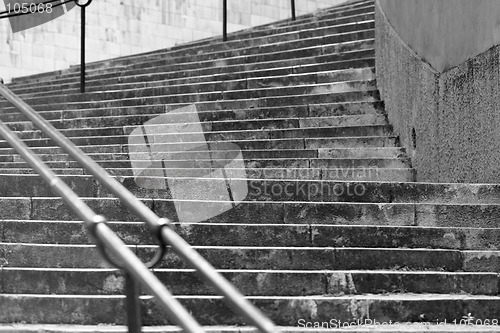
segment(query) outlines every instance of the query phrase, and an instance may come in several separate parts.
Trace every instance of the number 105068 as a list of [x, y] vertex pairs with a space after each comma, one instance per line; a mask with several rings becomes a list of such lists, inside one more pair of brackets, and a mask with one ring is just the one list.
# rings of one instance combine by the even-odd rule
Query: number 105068
[[53, 9], [53, 7], [51, 3], [38, 3], [40, 4], [34, 3], [17, 3], [17, 2], [11, 5], [9, 2], [6, 6], [7, 11], [10, 13], [18, 14], [39, 13], [52, 13]]

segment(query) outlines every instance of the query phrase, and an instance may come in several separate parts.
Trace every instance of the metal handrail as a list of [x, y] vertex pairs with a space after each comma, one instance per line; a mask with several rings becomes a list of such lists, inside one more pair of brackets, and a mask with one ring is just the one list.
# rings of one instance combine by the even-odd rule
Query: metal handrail
[[106, 218], [97, 214], [64, 182], [38, 157], [15, 135], [11, 131], [1, 120], [0, 122], [0, 134], [24, 159], [50, 186], [54, 191], [61, 196], [63, 200], [84, 222], [86, 227], [97, 243], [105, 246], [121, 263], [126, 270], [126, 273], [131, 275], [145, 287], [149, 292], [155, 296], [158, 303], [169, 315], [172, 320], [188, 332], [197, 333], [205, 331], [202, 328], [180, 303], [173, 296], [161, 282], [109, 227]]
[[[171, 228], [165, 228], [165, 219], [160, 218], [106, 171], [33, 109], [4, 85], [0, 83], [0, 94], [15, 107], [37, 127], [83, 167], [88, 172], [96, 178], [127, 206], [130, 210], [145, 222], [156, 239], [167, 244], [182, 258], [201, 275], [204, 280], [212, 285], [225, 299], [228, 305], [254, 325], [262, 332], [270, 333], [279, 331], [272, 321], [263, 314], [248, 300], [207, 261]], [[52, 185], [52, 181], [48, 182]]]

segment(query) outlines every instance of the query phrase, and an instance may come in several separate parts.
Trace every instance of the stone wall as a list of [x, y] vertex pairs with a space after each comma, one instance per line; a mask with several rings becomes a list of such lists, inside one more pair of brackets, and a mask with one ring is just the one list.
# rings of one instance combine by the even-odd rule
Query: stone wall
[[[95, 61], [165, 48], [186, 42], [222, 34], [222, 0], [94, 0], [87, 10], [87, 61]], [[62, 69], [79, 63], [80, 45], [80, 11], [77, 7], [52, 22], [13, 34], [8, 20], [0, 20], [0, 76], [8, 81], [14, 77]], [[280, 0], [228, 0], [228, 31], [230, 32], [291, 17], [290, 1]], [[346, 0], [297, 0], [296, 5], [297, 15], [303, 14], [344, 2]], [[0, 11], [5, 10], [4, 3], [0, 0]]]
[[498, 0], [441, 0], [437, 1], [421, 0], [379, 0], [380, 5], [390, 23], [401, 38], [419, 56], [440, 72], [458, 65], [500, 43], [500, 8]]
[[[499, 92], [500, 78], [500, 47], [492, 45], [485, 51], [483, 42], [477, 43], [468, 39], [474, 39], [475, 35], [462, 36], [466, 41], [461, 46], [450, 43], [450, 50], [464, 49], [460, 57], [433, 57], [434, 47], [428, 46], [429, 54], [419, 55], [402, 37], [392, 24], [381, 6], [382, 0], [376, 4], [376, 65], [377, 81], [391, 122], [403, 146], [407, 149], [417, 173], [417, 181], [442, 182], [465, 182], [500, 183], [500, 96]], [[404, 29], [427, 30], [425, 20], [416, 26], [416, 21], [410, 21]], [[428, 12], [420, 9], [413, 12], [433, 17], [433, 21], [440, 17], [440, 12]], [[470, 21], [475, 22], [481, 19], [473, 16], [481, 11], [477, 9], [470, 13]], [[491, 5], [491, 1], [474, 1], [478, 7]], [[450, 5], [460, 3], [455, 0], [440, 0]], [[435, 37], [436, 41], [443, 41], [443, 36], [438, 35], [438, 30]], [[461, 60], [466, 54], [471, 56], [462, 62]], [[476, 34], [483, 30], [476, 27]], [[498, 43], [493, 38], [490, 43]], [[392, 12], [405, 12], [401, 9]], [[483, 22], [485, 26], [492, 23]], [[461, 9], [465, 12], [468, 6]], [[477, 40], [483, 39], [477, 35]], [[428, 40], [429, 45], [434, 42]]]

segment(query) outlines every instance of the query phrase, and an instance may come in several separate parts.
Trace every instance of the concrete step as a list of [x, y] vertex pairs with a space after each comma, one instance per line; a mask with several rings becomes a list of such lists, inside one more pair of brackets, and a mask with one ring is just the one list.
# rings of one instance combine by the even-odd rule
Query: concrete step
[[[383, 203], [415, 203], [467, 205], [486, 205], [482, 214], [469, 207], [477, 216], [483, 218], [488, 214], [494, 214], [499, 195], [498, 191], [494, 185], [483, 184], [444, 184], [422, 183], [368, 182], [350, 182], [319, 180], [299, 180], [247, 179], [248, 191], [246, 201], [269, 202], [297, 202], [325, 203], [327, 208], [330, 203], [341, 202], [382, 204]], [[48, 186], [36, 175], [4, 175], [0, 180], [3, 197], [54, 197]], [[109, 197], [108, 193], [102, 186], [89, 181], [89, 176], [68, 176], [64, 178], [77, 193], [84, 197]], [[141, 189], [135, 183], [133, 177], [119, 177], [118, 180], [123, 183], [128, 189], [140, 197], [147, 198], [155, 198], [155, 202], [159, 205], [161, 201], [168, 203], [171, 194], [164, 190]], [[219, 186], [220, 179], [214, 178], [198, 178], [198, 185], [203, 185], [210, 188]], [[170, 179], [181, 182], [182, 178]], [[453, 214], [451, 209], [447, 214]]]
[[[445, 227], [460, 227], [493, 228], [497, 227], [496, 223], [500, 214], [498, 205], [492, 204], [470, 204], [450, 203], [428, 202], [424, 203], [386, 202], [379, 200], [375, 202], [349, 202], [349, 194], [346, 189], [345, 198], [341, 198], [336, 202], [290, 201], [243, 201], [232, 209], [205, 221], [216, 223], [233, 223], [237, 222], [253, 224], [258, 223], [270, 224], [283, 223], [299, 223], [349, 225], [375, 225]], [[78, 220], [73, 212], [66, 207], [61, 200], [48, 191], [40, 194], [46, 197], [36, 197], [22, 196], [23, 192], [33, 192], [33, 190], [20, 189], [16, 197], [2, 196], [0, 216], [3, 219], [25, 219], [63, 221]], [[105, 215], [110, 221], [138, 221], [138, 218], [115, 198], [100, 198], [86, 197], [85, 201], [95, 212]], [[174, 221], [179, 221], [173, 200], [149, 197], [140, 200], [159, 216], [166, 217]], [[85, 184], [90, 195], [95, 195], [94, 190]], [[205, 202], [192, 200], [192, 205], [198, 205]], [[194, 220], [186, 217], [181, 222], [194, 222]], [[225, 207], [232, 203], [223, 201], [219, 204]], [[70, 184], [74, 187], [80, 184]]]
[[[380, 219], [379, 225], [361, 225], [364, 217], [366, 224], [375, 219], [377, 212], [374, 208], [370, 217], [369, 208], [373, 207], [366, 204], [364, 216], [360, 217], [352, 216], [349, 222], [349, 215], [341, 216], [340, 208], [347, 212], [352, 204], [344, 205], [330, 205], [340, 213], [336, 218], [330, 217], [330, 225], [326, 219], [322, 221], [291, 219], [262, 223], [228, 220], [220, 222], [176, 223], [172, 225], [173, 229], [190, 244], [202, 246], [246, 246], [317, 247], [411, 248], [471, 250], [496, 250], [500, 243], [500, 229], [496, 227], [487, 228], [479, 227], [446, 227], [426, 226], [423, 219], [419, 221], [405, 220], [404, 216], [393, 213], [393, 220], [389, 221], [389, 217]], [[74, 244], [95, 244], [86, 230], [82, 222], [58, 220], [11, 220], [5, 219], [0, 222], [2, 234], [0, 241], [5, 243]], [[128, 245], [155, 244], [145, 225], [141, 222], [115, 221], [108, 224]], [[402, 205], [396, 206], [383, 205], [378, 211], [380, 215], [389, 213], [398, 209], [402, 214], [405, 208], [408, 212], [412, 207]], [[292, 217], [293, 209], [286, 212]], [[258, 205], [247, 205], [253, 207]]]
[[[246, 168], [245, 170], [235, 169], [230, 169], [229, 172], [236, 172], [239, 174], [246, 172], [247, 177], [251, 179], [285, 179], [322, 180], [355, 181], [382, 181], [405, 182], [410, 182], [414, 181], [414, 170], [409, 168], [372, 168], [364, 167], [354, 168], [350, 167], [348, 168], [325, 169], [303, 168]], [[19, 175], [34, 174], [35, 172], [29, 168], [0, 168], [0, 175]], [[86, 175], [85, 171], [79, 168], [51, 168], [56, 175]], [[114, 168], [107, 171], [114, 176], [125, 176], [130, 177], [134, 175], [132, 168]], [[213, 171], [212, 169], [206, 169], [207, 174]]]
[[[496, 272], [500, 263], [500, 251], [489, 250], [485, 251], [437, 249], [368, 248], [328, 247], [267, 247], [259, 246], [255, 247], [235, 246], [193, 246], [196, 250], [217, 269], [286, 270], [380, 270], [471, 272]], [[3, 267], [50, 268], [108, 268], [108, 264], [104, 262], [99, 252], [94, 245], [1, 243]], [[182, 269], [191, 268], [175, 254], [168, 252], [157, 268]], [[156, 245], [137, 245], [131, 247], [142, 260], [146, 261], [153, 256], [156, 250]]]
[[[255, 169], [296, 168], [331, 169], [353, 169], [357, 172], [359, 168], [362, 175], [369, 171], [364, 169], [375, 169], [382, 168], [395, 169], [408, 168], [408, 162], [399, 158], [361, 158], [353, 159], [333, 158], [297, 157], [265, 157], [245, 158], [244, 162], [245, 168]], [[181, 174], [178, 176], [189, 177], [193, 174], [199, 175], [205, 170], [210, 170], [210, 165], [227, 165], [235, 160], [231, 158], [229, 159], [213, 159], [197, 160], [185, 159], [171, 160], [164, 163], [168, 165], [162, 170], [167, 170]], [[130, 161], [126, 160], [116, 160], [109, 159], [96, 161], [102, 168], [109, 169], [112, 174], [114, 169], [131, 169], [132, 165]], [[51, 168], [61, 169], [62, 168], [81, 168], [79, 164], [70, 160], [57, 161], [47, 160], [45, 164]], [[0, 168], [25, 168], [29, 166], [26, 162], [0, 162]], [[151, 164], [151, 160], [136, 160], [135, 163], [144, 163]], [[213, 180], [207, 179], [207, 187], [211, 181], [217, 182], [220, 180]], [[336, 171], [332, 171], [331, 175], [335, 175]], [[169, 176], [169, 181], [175, 179]], [[226, 171], [232, 170], [229, 167]], [[187, 168], [181, 167], [187, 165]], [[138, 189], [131, 189], [134, 191]]]
[[[391, 136], [361, 136], [357, 137], [330, 137], [308, 138], [293, 138], [271, 139], [258, 140], [254, 139], [235, 140], [231, 140], [231, 142], [238, 145], [242, 150], [251, 149], [301, 149], [336, 148], [382, 147], [395, 147], [396, 142], [396, 138]], [[81, 148], [93, 150], [95, 146], [100, 147], [103, 145], [104, 137], [88, 138], [82, 137], [70, 139]], [[29, 146], [37, 149], [37, 153], [43, 153], [45, 149], [54, 149], [54, 144], [48, 139], [26, 139], [24, 142]], [[120, 147], [121, 151], [125, 152], [129, 151], [123, 137], [112, 137], [106, 142], [112, 147]], [[0, 146], [3, 151], [13, 152], [4, 142], [0, 141]], [[217, 144], [219, 141], [204, 141], [210, 144]]]
[[[338, 149], [328, 148], [321, 148], [319, 149], [285, 149], [263, 150], [245, 150], [241, 151], [243, 159], [262, 159], [285, 158], [309, 158], [332, 159], [361, 159], [365, 160], [370, 159], [406, 159], [406, 154], [402, 148], [342, 148]], [[241, 150], [219, 150], [211, 149], [209, 154], [207, 150], [190, 150], [188, 153], [180, 149], [176, 151], [168, 150], [162, 155], [163, 159], [171, 161], [185, 161], [186, 163], [190, 160], [194, 161], [197, 160], [202, 161], [211, 156], [211, 160], [216, 164], [220, 161], [225, 161], [220, 157], [231, 156], [237, 156]], [[86, 154], [96, 161], [128, 161], [130, 157], [128, 152], [112, 152], [108, 150], [104, 152], [90, 152]], [[73, 160], [74, 159], [63, 153], [59, 154], [52, 152], [48, 154], [39, 154], [38, 157], [43, 161], [64, 162]], [[0, 162], [19, 162], [23, 161], [22, 156], [15, 154], [0, 155]], [[361, 163], [352, 163], [355, 165]]]
[[[496, 319], [496, 315], [500, 310], [498, 296], [464, 295], [418, 294], [386, 294], [388, 295], [330, 296], [261, 296], [247, 297], [251, 301], [279, 325], [297, 326], [309, 324], [308, 320], [320, 323], [333, 321], [333, 325], [338, 326], [357, 321], [361, 324], [367, 324], [395, 322], [400, 323], [429, 321], [434, 322], [460, 323], [462, 316], [472, 315], [471, 321], [488, 319], [489, 324]], [[83, 295], [78, 297], [24, 294], [2, 294], [0, 305], [0, 322], [24, 322], [28, 323], [43, 322], [49, 324], [83, 324], [110, 323], [124, 325], [126, 321], [124, 311], [115, 311], [124, 308], [125, 296], [109, 296]], [[212, 296], [178, 296], [178, 298], [203, 325], [244, 325], [245, 321], [240, 316], [236, 315], [225, 305], [220, 297]], [[143, 308], [142, 318], [145, 325], [171, 325], [162, 311], [155, 306], [152, 297], [142, 297]], [[332, 309], [336, 309], [338, 314], [332, 320]], [[363, 309], [362, 313], [357, 309]]]
[[[212, 160], [216, 160], [226, 156], [237, 156], [241, 150], [244, 159], [267, 158], [282, 158], [286, 157], [295, 158], [323, 158], [346, 159], [367, 159], [398, 158], [405, 159], [406, 155], [403, 148], [389, 147], [333, 148], [305, 149], [301, 147], [296, 147], [289, 149], [278, 148], [272, 149], [256, 149], [232, 150], [217, 150], [218, 145], [214, 143], [210, 148], [210, 152]], [[102, 145], [98, 146], [83, 146], [86, 155], [97, 161], [116, 160], [120, 160], [125, 161], [130, 159], [129, 151], [130, 147], [123, 147], [119, 145], [113, 145], [108, 147]], [[207, 158], [208, 151], [202, 148], [197, 150], [192, 149], [186, 152], [184, 147], [179, 143], [164, 144], [165, 152], [161, 158], [167, 160], [203, 160]], [[43, 147], [34, 149], [38, 156], [44, 161], [69, 161], [74, 160], [65, 153], [62, 148]], [[23, 162], [22, 157], [16, 153], [13, 149], [3, 148], [0, 151], [0, 162]], [[203, 147], [201, 140], [200, 147]], [[194, 142], [193, 146], [198, 143]]]
[[[490, 273], [414, 271], [410, 272], [384, 270], [366, 271], [310, 270], [235, 270], [227, 269], [218, 271], [246, 296], [302, 296], [325, 295], [349, 295], [395, 293], [423, 293], [450, 294], [465, 293], [471, 295], [497, 295], [500, 278], [497, 273]], [[123, 275], [120, 271], [109, 269], [24, 268], [2, 267], [2, 293], [19, 294], [92, 295], [125, 295], [125, 283]], [[155, 269], [154, 273], [174, 295], [218, 295], [216, 291], [197, 276], [196, 271], [185, 269]]]

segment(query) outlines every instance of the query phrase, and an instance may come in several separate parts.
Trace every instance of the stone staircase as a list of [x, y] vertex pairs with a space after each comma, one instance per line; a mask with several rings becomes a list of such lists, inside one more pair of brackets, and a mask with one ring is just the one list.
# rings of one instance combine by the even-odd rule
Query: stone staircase
[[[494, 184], [437, 184], [415, 183], [412, 167], [386, 119], [376, 85], [374, 69], [374, 1], [358, 1], [301, 17], [295, 22], [285, 21], [234, 33], [226, 44], [215, 38], [150, 53], [89, 64], [88, 93], [79, 94], [78, 68], [17, 79], [9, 87], [147, 204], [157, 215], [175, 220], [175, 230], [192, 245], [286, 332], [307, 331], [306, 327], [345, 328], [353, 322], [359, 325], [347, 331], [366, 332], [374, 322], [376, 331], [465, 331], [482, 332], [497, 331], [500, 318], [498, 228], [500, 189]], [[1, 263], [0, 331], [22, 332], [125, 332], [124, 279], [121, 273], [105, 265], [82, 224], [4, 141], [0, 141], [0, 193]], [[208, 145], [232, 142], [242, 150], [248, 186], [248, 197], [233, 209], [202, 222], [180, 221], [169, 190], [140, 188], [135, 182], [129, 152], [128, 137], [137, 126], [166, 113], [181, 120], [187, 115], [178, 109], [194, 104]], [[110, 225], [145, 262], [156, 249], [144, 226], [110, 193], [20, 115], [15, 109], [2, 99], [0, 117], [97, 212], [111, 219]], [[209, 331], [246, 331], [244, 320], [226, 307], [219, 296], [171, 251], [154, 272]], [[149, 295], [142, 295], [142, 319], [150, 332], [176, 331]], [[209, 186], [221, 180], [214, 177], [202, 180]], [[384, 325], [390, 321], [415, 325]], [[184, 134], [176, 134], [180, 143]]]

